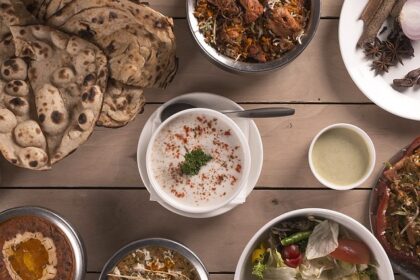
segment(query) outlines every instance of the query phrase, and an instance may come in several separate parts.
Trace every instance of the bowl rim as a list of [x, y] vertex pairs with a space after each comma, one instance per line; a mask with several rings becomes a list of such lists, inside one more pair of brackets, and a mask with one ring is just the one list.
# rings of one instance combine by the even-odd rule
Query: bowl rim
[[[146, 168], [151, 185], [159, 199], [163, 200], [164, 202], [177, 209], [184, 212], [198, 214], [211, 212], [224, 207], [233, 201], [243, 190], [247, 185], [247, 180], [251, 165], [250, 163], [251, 159], [249, 143], [239, 126], [229, 117], [215, 110], [207, 108], [193, 108], [191, 109], [183, 110], [171, 116], [159, 125], [159, 126], [153, 134], [148, 144], [146, 155]], [[177, 201], [165, 192], [157, 182], [153, 175], [154, 173], [151, 166], [152, 148], [157, 137], [164, 127], [173, 120], [181, 116], [187, 115], [192, 113], [202, 113], [213, 117], [217, 117], [223, 121], [233, 132], [237, 137], [242, 148], [244, 156], [242, 167], [242, 175], [235, 191], [229, 198], [218, 204], [208, 207], [196, 207], [184, 205], [183, 203]]]
[[309, 22], [305, 34], [302, 38], [302, 44], [298, 45], [283, 56], [277, 59], [263, 63], [252, 63], [237, 61], [220, 53], [209, 44], [204, 41], [204, 38], [197, 28], [198, 22], [194, 15], [196, 0], [186, 0], [186, 9], [188, 25], [192, 36], [202, 53], [213, 63], [225, 70], [233, 73], [252, 74], [273, 71], [277, 69], [281, 69], [294, 60], [305, 50], [314, 37], [319, 25], [321, 13], [321, 7], [320, 0], [309, 0], [311, 8], [310, 7], [311, 14], [310, 12]]
[[[331, 189], [343, 191], [353, 189], [358, 187], [365, 183], [372, 174], [374, 170], [376, 162], [376, 151], [373, 142], [368, 134], [364, 130], [359, 127], [352, 124], [344, 123], [337, 123], [328, 126], [322, 129], [313, 139], [310, 145], [308, 155], [308, 160], [311, 172], [321, 184]], [[313, 157], [312, 159], [313, 149], [315, 144], [324, 133], [335, 128], [342, 128], [350, 130], [358, 134], [362, 138], [365, 143], [369, 153], [369, 163], [368, 167], [364, 176], [357, 181], [351, 184], [345, 185], [339, 185], [331, 182], [321, 176], [316, 169], [313, 163]]]
[[111, 256], [107, 261], [103, 267], [100, 275], [98, 280], [107, 280], [107, 276], [108, 272], [116, 266], [120, 260], [126, 256], [131, 252], [137, 249], [142, 248], [149, 246], [156, 246], [163, 247], [168, 249], [173, 250], [180, 254], [185, 258], [193, 265], [200, 277], [200, 280], [209, 280], [209, 274], [204, 264], [196, 254], [190, 249], [186, 246], [181, 243], [169, 239], [157, 237], [155, 238], [147, 238], [134, 241], [127, 244], [122, 247]]
[[74, 262], [75, 260], [74, 269], [74, 280], [80, 280], [85, 279], [86, 269], [86, 265], [87, 259], [85, 249], [83, 242], [80, 236], [76, 230], [71, 224], [58, 214], [53, 211], [46, 208], [35, 206], [21, 206], [8, 209], [0, 212], [0, 223], [7, 221], [13, 218], [25, 216], [33, 216], [41, 218], [46, 220], [51, 223], [59, 229], [64, 235], [67, 239], [73, 252]]
[[[386, 280], [394, 280], [394, 273], [388, 256], [382, 246], [373, 234], [362, 224], [353, 218], [340, 212], [333, 210], [321, 208], [304, 208], [302, 209], [298, 209], [286, 212], [274, 218], [261, 227], [252, 237], [248, 242], [242, 252], [237, 264], [235, 272], [234, 280], [241, 280], [241, 273], [246, 266], [249, 260], [247, 259], [252, 251], [255, 247], [255, 243], [260, 238], [273, 226], [283, 220], [301, 216], [305, 216], [312, 215], [327, 219], [334, 217], [334, 221], [347, 229], [351, 224], [352, 228], [350, 230], [368, 246], [376, 261], [379, 261], [378, 258], [379, 255], [384, 262], [384, 267], [379, 268], [384, 269], [386, 275], [392, 275], [392, 277]], [[343, 222], [344, 222], [350, 225], [343, 225]], [[358, 233], [355, 233], [357, 229]]]

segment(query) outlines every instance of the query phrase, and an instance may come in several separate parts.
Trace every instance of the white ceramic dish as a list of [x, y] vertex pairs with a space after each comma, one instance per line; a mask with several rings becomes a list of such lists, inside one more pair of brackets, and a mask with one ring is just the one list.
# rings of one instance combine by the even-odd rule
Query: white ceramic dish
[[[229, 117], [215, 110], [206, 108], [193, 108], [176, 113], [164, 121], [153, 134], [148, 146], [146, 154], [146, 167], [150, 182], [153, 189], [160, 199], [174, 208], [184, 212], [195, 214], [212, 212], [224, 207], [233, 201], [247, 187], [247, 179], [250, 169], [250, 163], [251, 159], [249, 146], [246, 138], [244, 134], [237, 124]], [[243, 150], [242, 173], [241, 177], [239, 178], [236, 190], [223, 200], [216, 204], [204, 207], [205, 206], [191, 206], [181, 202], [165, 191], [156, 179], [156, 175], [153, 174], [152, 159], [152, 148], [156, 141], [156, 139], [165, 128], [170, 129], [170, 123], [177, 119], [193, 115], [195, 116], [198, 114], [206, 117], [209, 119], [217, 118], [222, 123], [229, 128], [233, 135], [239, 142], [234, 144], [239, 145]]]
[[261, 241], [263, 241], [267, 238], [270, 228], [282, 221], [293, 218], [311, 215], [318, 217], [335, 221], [352, 233], [369, 247], [378, 265], [378, 275], [380, 280], [393, 280], [394, 276], [390, 261], [389, 260], [386, 253], [380, 244], [370, 231], [361, 224], [352, 218], [341, 213], [332, 210], [315, 208], [308, 208], [306, 209], [300, 209], [285, 213], [267, 223], [253, 236], [246, 246], [239, 260], [236, 268], [234, 280], [255, 280], [251, 274], [251, 266], [250, 257], [254, 249], [258, 247]]
[[364, 55], [362, 50], [356, 48], [357, 41], [362, 33], [363, 27], [363, 23], [359, 18], [368, 0], [346, 0], [343, 5], [340, 17], [339, 30], [339, 40], [341, 52], [345, 66], [351, 77], [360, 90], [373, 102], [385, 110], [393, 114], [406, 118], [420, 121], [420, 90], [418, 86], [408, 89], [403, 92], [397, 91], [391, 86], [393, 79], [404, 77], [409, 71], [419, 68], [420, 62], [420, 41], [413, 42], [414, 51], [416, 56], [410, 59], [403, 59], [404, 65], [399, 64], [397, 67], [392, 67], [383, 76], [379, 75], [375, 76], [375, 72], [370, 70], [371, 61], [367, 60]]
[[151, 201], [156, 201], [168, 210], [182, 216], [193, 218], [207, 218], [221, 215], [233, 209], [237, 206], [244, 202], [255, 186], [259, 178], [262, 169], [263, 161], [263, 147], [260, 133], [254, 121], [247, 119], [241, 119], [237, 118], [233, 119], [240, 128], [247, 139], [250, 148], [251, 156], [251, 166], [246, 189], [233, 201], [224, 207], [217, 210], [205, 213], [194, 214], [180, 211], [159, 199], [151, 186], [146, 169], [146, 153], [148, 144], [154, 131], [158, 128], [161, 123], [159, 116], [161, 111], [167, 106], [175, 102], [182, 102], [191, 104], [197, 107], [208, 108], [216, 110], [243, 110], [243, 108], [233, 101], [227, 98], [218, 95], [206, 93], [191, 93], [176, 97], [159, 107], [149, 118], [141, 132], [138, 144], [137, 153], [137, 162], [140, 175], [145, 187], [149, 190]]
[[[321, 130], [314, 138], [311, 143], [308, 154], [308, 157], [310, 168], [313, 174], [317, 179], [321, 183], [325, 186], [337, 190], [349, 190], [361, 186], [371, 175], [374, 169], [376, 161], [376, 154], [375, 150], [374, 145], [371, 139], [365, 131], [358, 127], [350, 124], [342, 123], [337, 123], [329, 126]], [[361, 136], [365, 143], [369, 153], [369, 162], [368, 167], [365, 174], [361, 179], [354, 183], [349, 185], [338, 185], [331, 182], [322, 177], [317, 171], [315, 167], [314, 167], [312, 155], [313, 155], [313, 148], [319, 137], [327, 131], [336, 128], [342, 128], [350, 130], [356, 133]]]

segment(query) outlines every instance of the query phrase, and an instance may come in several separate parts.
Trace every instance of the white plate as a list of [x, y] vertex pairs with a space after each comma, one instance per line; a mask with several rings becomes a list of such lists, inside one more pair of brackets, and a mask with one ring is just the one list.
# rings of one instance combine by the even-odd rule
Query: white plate
[[375, 72], [370, 70], [371, 60], [366, 59], [362, 50], [356, 48], [357, 41], [362, 33], [363, 27], [363, 21], [358, 19], [369, 0], [345, 0], [341, 12], [339, 28], [339, 40], [341, 52], [345, 65], [352, 79], [363, 93], [373, 102], [385, 110], [393, 114], [409, 119], [420, 120], [420, 87], [416, 86], [400, 92], [391, 87], [393, 79], [402, 78], [410, 71], [420, 67], [420, 41], [413, 42], [413, 46], [415, 51], [415, 57], [403, 60], [404, 65], [399, 64], [398, 66], [389, 68], [389, 73], [375, 76]]
[[243, 108], [233, 101], [224, 97], [207, 93], [190, 93], [175, 98], [160, 106], [150, 117], [146, 123], [140, 135], [137, 151], [137, 162], [140, 175], [144, 184], [151, 196], [151, 201], [156, 201], [168, 210], [180, 215], [193, 218], [205, 218], [217, 216], [226, 213], [245, 201], [246, 197], [251, 193], [259, 178], [262, 169], [263, 159], [263, 147], [260, 133], [256, 125], [253, 120], [242, 118], [233, 118], [244, 134], [248, 141], [250, 147], [251, 157], [251, 170], [248, 179], [248, 186], [245, 190], [245, 193], [241, 194], [238, 198], [227, 206], [211, 212], [194, 214], [177, 210], [166, 203], [159, 200], [150, 183], [145, 165], [147, 146], [153, 133], [161, 122], [159, 118], [161, 110], [170, 104], [176, 102], [187, 103], [199, 107], [208, 108], [218, 110], [242, 110]]

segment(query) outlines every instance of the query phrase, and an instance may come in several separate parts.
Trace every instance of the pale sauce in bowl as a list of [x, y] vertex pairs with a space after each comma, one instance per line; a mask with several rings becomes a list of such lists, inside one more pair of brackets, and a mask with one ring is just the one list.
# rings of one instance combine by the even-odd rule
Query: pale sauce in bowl
[[360, 135], [354, 131], [346, 128], [337, 127], [328, 130], [321, 134], [314, 144], [312, 152], [312, 164], [318, 174], [327, 181], [339, 186], [345, 186], [356, 183], [360, 180], [367, 174], [369, 167], [371, 161], [368, 148], [366, 143]]
[[[168, 196], [189, 207], [211, 207], [222, 204], [236, 193], [243, 176], [243, 169], [245, 154], [239, 138], [232, 130], [229, 125], [219, 118], [199, 112], [194, 112], [182, 115], [169, 121], [157, 135], [152, 145], [150, 166], [155, 180]], [[182, 173], [181, 165], [185, 160], [185, 154], [197, 149], [212, 157], [206, 164], [201, 167], [197, 175], [186, 175]]]

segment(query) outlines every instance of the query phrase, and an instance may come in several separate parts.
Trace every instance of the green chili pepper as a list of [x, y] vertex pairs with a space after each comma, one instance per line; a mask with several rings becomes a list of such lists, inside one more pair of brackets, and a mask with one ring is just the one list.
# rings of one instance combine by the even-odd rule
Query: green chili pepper
[[298, 232], [287, 237], [281, 240], [281, 244], [284, 246], [286, 246], [294, 244], [306, 239], [308, 239], [310, 235], [313, 232], [309, 231], [304, 231], [302, 232]]

